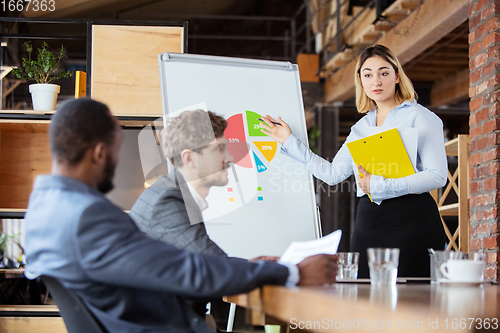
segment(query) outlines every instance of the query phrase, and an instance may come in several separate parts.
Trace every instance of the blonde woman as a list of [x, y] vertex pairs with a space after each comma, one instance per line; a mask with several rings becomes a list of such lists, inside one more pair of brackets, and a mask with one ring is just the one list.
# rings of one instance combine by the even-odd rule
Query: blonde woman
[[[280, 118], [276, 120], [269, 116], [263, 117], [262, 131], [282, 144], [282, 152], [303, 163], [314, 176], [331, 185], [341, 182], [354, 173], [357, 183], [357, 196], [361, 197], [358, 205], [354, 230], [351, 241], [351, 251], [360, 252], [359, 277], [369, 277], [366, 249], [370, 247], [389, 247], [400, 248], [400, 259], [398, 275], [402, 277], [428, 277], [430, 273], [429, 256], [426, 248], [442, 249], [444, 245], [444, 234], [436, 204], [428, 192], [444, 186], [447, 178], [447, 163], [444, 145], [443, 124], [437, 115], [416, 102], [417, 97], [411, 82], [405, 74], [398, 60], [386, 46], [376, 45], [363, 50], [358, 60], [355, 74], [357, 111], [365, 115], [351, 128], [351, 132], [331, 163], [313, 153], [293, 135], [287, 123]], [[355, 165], [345, 143], [371, 135], [375, 126], [381, 130], [395, 128], [401, 131], [410, 128], [418, 130], [416, 173], [410, 176], [396, 179], [386, 179], [381, 176], [371, 175], [360, 166]], [[359, 177], [360, 172], [366, 177]], [[368, 198], [369, 193], [374, 202]], [[280, 125], [272, 124], [279, 121]]]

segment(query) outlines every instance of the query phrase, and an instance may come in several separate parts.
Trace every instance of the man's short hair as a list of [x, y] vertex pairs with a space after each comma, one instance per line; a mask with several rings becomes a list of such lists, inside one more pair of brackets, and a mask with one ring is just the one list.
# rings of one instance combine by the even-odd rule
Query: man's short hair
[[49, 129], [49, 134], [51, 150], [53, 157], [60, 161], [64, 161], [71, 165], [76, 165], [83, 159], [87, 150], [99, 142], [102, 142], [110, 146], [115, 138], [117, 123], [105, 104], [89, 99], [82, 98], [74, 100], [66, 101], [58, 108], [52, 119]]
[[222, 117], [210, 111], [206, 112], [199, 109], [192, 111], [185, 111], [176, 117], [167, 119], [167, 123], [162, 133], [162, 142], [165, 156], [168, 157], [174, 166], [179, 167], [183, 165], [180, 155], [183, 150], [189, 149], [199, 153], [210, 143], [216, 138], [222, 137], [227, 126], [227, 121]]

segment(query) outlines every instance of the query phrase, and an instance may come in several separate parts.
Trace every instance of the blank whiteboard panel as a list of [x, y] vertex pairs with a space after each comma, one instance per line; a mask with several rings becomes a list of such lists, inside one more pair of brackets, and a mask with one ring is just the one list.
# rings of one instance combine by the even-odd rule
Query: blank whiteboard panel
[[164, 115], [203, 102], [209, 110], [225, 117], [229, 121], [225, 134], [229, 141], [228, 150], [232, 144], [246, 145], [249, 153], [235, 157], [235, 163], [229, 170], [229, 183], [223, 187], [212, 187], [207, 198], [209, 208], [203, 213], [208, 233], [219, 246], [231, 256], [251, 258], [261, 255], [273, 255], [280, 256], [292, 241], [312, 240], [320, 236], [312, 176], [301, 164], [280, 152], [281, 145], [259, 131], [257, 118], [261, 115], [281, 116], [291, 127], [295, 135], [303, 142], [307, 142], [307, 136], [298, 67], [287, 62], [280, 62], [170, 53], [163, 53], [159, 57], [163, 109]]

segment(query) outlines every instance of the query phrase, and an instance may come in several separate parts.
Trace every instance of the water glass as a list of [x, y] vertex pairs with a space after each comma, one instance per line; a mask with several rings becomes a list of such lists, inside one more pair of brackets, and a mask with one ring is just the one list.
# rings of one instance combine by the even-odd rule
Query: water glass
[[444, 277], [440, 269], [441, 265], [451, 259], [463, 260], [468, 259], [468, 254], [463, 252], [456, 251], [448, 251], [434, 250], [431, 256], [431, 283], [440, 283], [444, 281]]
[[391, 285], [396, 285], [399, 260], [399, 254], [400, 250], [397, 248], [368, 248], [367, 250], [370, 275], [370, 282], [372, 286]]
[[358, 272], [359, 256], [359, 252], [337, 252], [338, 260], [338, 268], [337, 281], [353, 280], [357, 279]]
[[486, 253], [482, 252], [474, 251], [470, 251], [468, 255], [468, 259], [471, 260], [483, 262], [486, 262]]

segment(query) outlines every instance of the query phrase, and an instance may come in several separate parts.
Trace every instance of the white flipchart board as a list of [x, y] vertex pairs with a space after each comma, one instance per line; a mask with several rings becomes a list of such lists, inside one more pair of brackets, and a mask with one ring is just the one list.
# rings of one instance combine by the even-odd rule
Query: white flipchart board
[[245, 157], [238, 157], [229, 173], [229, 184], [224, 187], [212, 187], [207, 198], [210, 207], [203, 213], [207, 230], [211, 238], [230, 256], [252, 258], [261, 255], [273, 255], [280, 256], [291, 242], [317, 239], [320, 234], [312, 176], [304, 166], [280, 152], [281, 145], [262, 133], [257, 128], [259, 115], [281, 116], [291, 127], [295, 135], [303, 142], [307, 142], [307, 135], [298, 67], [288, 62], [283, 62], [171, 53], [159, 54], [159, 60], [163, 111], [164, 115], [197, 104], [205, 104], [207, 109], [225, 117], [229, 123], [226, 136], [231, 143], [246, 141], [249, 152]]

